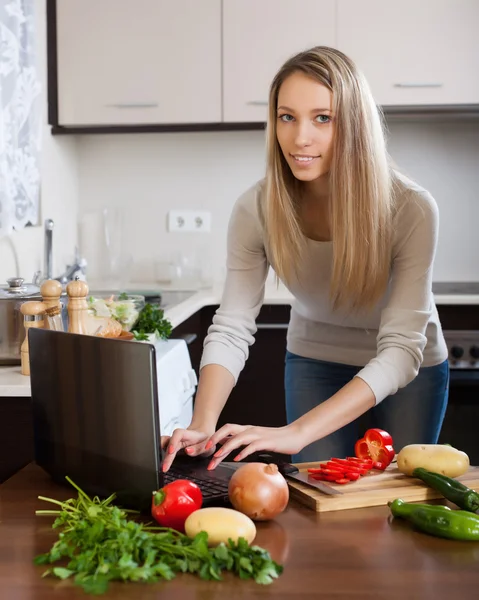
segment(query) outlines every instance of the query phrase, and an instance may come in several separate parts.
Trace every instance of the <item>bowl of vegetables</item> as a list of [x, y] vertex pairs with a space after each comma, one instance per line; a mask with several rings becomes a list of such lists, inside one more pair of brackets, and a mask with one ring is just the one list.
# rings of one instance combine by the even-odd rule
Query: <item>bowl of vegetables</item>
[[141, 312], [145, 305], [145, 297], [141, 295], [122, 293], [117, 295], [109, 295], [104, 297], [98, 294], [90, 296], [87, 301], [89, 315], [95, 318], [113, 318], [121, 324], [123, 331], [129, 332], [138, 320]]

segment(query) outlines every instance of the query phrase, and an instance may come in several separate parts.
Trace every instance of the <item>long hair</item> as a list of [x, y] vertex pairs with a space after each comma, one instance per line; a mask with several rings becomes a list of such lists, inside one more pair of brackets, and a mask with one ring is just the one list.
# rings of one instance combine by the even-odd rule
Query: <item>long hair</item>
[[270, 88], [267, 139], [266, 200], [264, 211], [267, 244], [277, 276], [288, 283], [294, 275], [303, 255], [306, 240], [298, 210], [299, 197], [302, 183], [295, 178], [283, 155], [276, 136], [278, 94], [282, 84], [292, 73], [301, 72], [329, 89], [332, 95], [335, 130], [332, 159], [329, 175], [330, 202], [329, 208], [333, 248], [333, 261], [330, 294], [333, 309], [348, 308], [354, 311], [371, 308], [384, 293], [390, 276], [393, 194], [392, 170], [386, 148], [382, 119], [365, 79], [350, 59], [338, 50], [321, 46], [296, 54], [286, 62], [275, 76]]

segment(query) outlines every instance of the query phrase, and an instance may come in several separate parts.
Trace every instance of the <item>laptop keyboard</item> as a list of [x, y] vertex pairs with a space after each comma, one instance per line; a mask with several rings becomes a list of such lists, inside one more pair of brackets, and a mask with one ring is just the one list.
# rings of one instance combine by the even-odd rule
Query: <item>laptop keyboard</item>
[[183, 469], [176, 469], [173, 465], [164, 476], [165, 484], [173, 481], [177, 479], [186, 479], [194, 482], [199, 486], [205, 499], [228, 495], [228, 481], [221, 477], [215, 477], [213, 471], [203, 478], [203, 477], [196, 476]]

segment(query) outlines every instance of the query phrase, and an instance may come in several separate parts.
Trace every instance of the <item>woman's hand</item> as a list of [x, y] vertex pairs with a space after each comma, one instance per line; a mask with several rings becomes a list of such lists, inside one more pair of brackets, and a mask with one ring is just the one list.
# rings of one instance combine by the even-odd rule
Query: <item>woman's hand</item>
[[299, 428], [293, 423], [287, 426], [278, 428], [249, 426], [229, 424], [225, 425], [212, 435], [205, 446], [206, 450], [213, 450], [217, 443], [225, 443], [214, 455], [208, 466], [210, 470], [215, 468], [232, 451], [242, 446], [246, 446], [233, 460], [240, 461], [254, 452], [265, 450], [288, 454], [295, 454], [303, 448]]
[[162, 436], [161, 441], [161, 446], [165, 451], [165, 455], [162, 467], [163, 472], [167, 472], [171, 466], [176, 455], [179, 450], [184, 449], [189, 456], [196, 456], [201, 455], [210, 456], [216, 448], [212, 445], [205, 449], [206, 443], [214, 431], [214, 428], [212, 431], [202, 427], [195, 427], [191, 426], [186, 429], [176, 429], [171, 436]]

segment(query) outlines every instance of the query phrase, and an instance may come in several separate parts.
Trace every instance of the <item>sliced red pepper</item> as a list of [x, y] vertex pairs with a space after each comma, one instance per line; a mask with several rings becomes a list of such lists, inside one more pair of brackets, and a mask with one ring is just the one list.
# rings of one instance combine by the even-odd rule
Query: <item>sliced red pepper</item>
[[359, 464], [364, 466], [368, 468], [372, 468], [373, 463], [372, 459], [361, 458], [355, 457], [347, 457], [347, 460], [351, 462], [353, 464]]
[[339, 473], [335, 475], [327, 475], [323, 473], [308, 474], [313, 479], [321, 481], [326, 481], [334, 483], [342, 483], [342, 484], [350, 482], [355, 481], [359, 479], [360, 475], [356, 473], [345, 473], [343, 474]]
[[345, 459], [336, 458], [332, 458], [331, 461], [336, 463], [345, 465], [349, 467], [355, 468], [366, 469], [368, 470], [372, 468], [373, 463], [372, 459], [361, 459], [353, 457], [349, 457]]
[[307, 471], [310, 474], [315, 474], [323, 472], [321, 468], [308, 468]]
[[333, 483], [335, 483], [339, 480], [344, 478], [344, 476], [340, 473], [337, 474], [333, 476], [331, 475], [326, 475], [319, 473], [315, 473], [317, 474], [311, 474], [309, 475], [312, 479], [320, 481], [325, 481]]
[[342, 473], [346, 471], [347, 470], [346, 468], [341, 466], [334, 463], [327, 463], [322, 466], [322, 470], [324, 470]]
[[306, 469], [309, 475], [312, 479], [344, 484], [350, 482], [357, 481], [360, 477], [366, 475], [372, 468], [382, 469], [387, 466], [388, 462], [375, 461], [371, 458], [350, 457], [344, 458], [333, 457], [328, 461], [319, 464], [319, 467]]
[[203, 500], [201, 490], [194, 482], [187, 480], [179, 479], [168, 484], [159, 490], [153, 493], [151, 512], [155, 520], [163, 527], [169, 527], [184, 532], [184, 524], [188, 516], [193, 512], [201, 508]]
[[325, 480], [325, 476], [323, 474], [319, 473], [309, 473], [309, 477], [316, 480]]
[[344, 466], [349, 467], [354, 467], [353, 463], [352, 462], [347, 460], [348, 459], [334, 458], [330, 458], [332, 459], [325, 464], [335, 464], [344, 467]]
[[325, 469], [327, 468], [323, 469], [321, 474], [325, 476], [338, 477], [342, 476], [343, 475], [343, 471], [336, 470], [332, 469]]
[[359, 439], [355, 445], [355, 455], [360, 459], [372, 459], [373, 463], [378, 463], [385, 464], [385, 468], [389, 465], [395, 456], [395, 452], [392, 443], [392, 439], [389, 433], [380, 429], [375, 428], [367, 430], [363, 438]]
[[[326, 467], [331, 469], [335, 468], [339, 469], [343, 472], [356, 472], [362, 475], [366, 474], [369, 469], [367, 468], [363, 468], [358, 465], [358, 466], [353, 465], [350, 463], [345, 462], [344, 464], [339, 462], [335, 462], [331, 461], [331, 462], [326, 463]], [[334, 465], [338, 465], [337, 467]]]
[[317, 479], [317, 480], [334, 482], [338, 479], [343, 477], [342, 473], [329, 474], [321, 473], [318, 473], [314, 474], [309, 474], [309, 476], [313, 479]]

